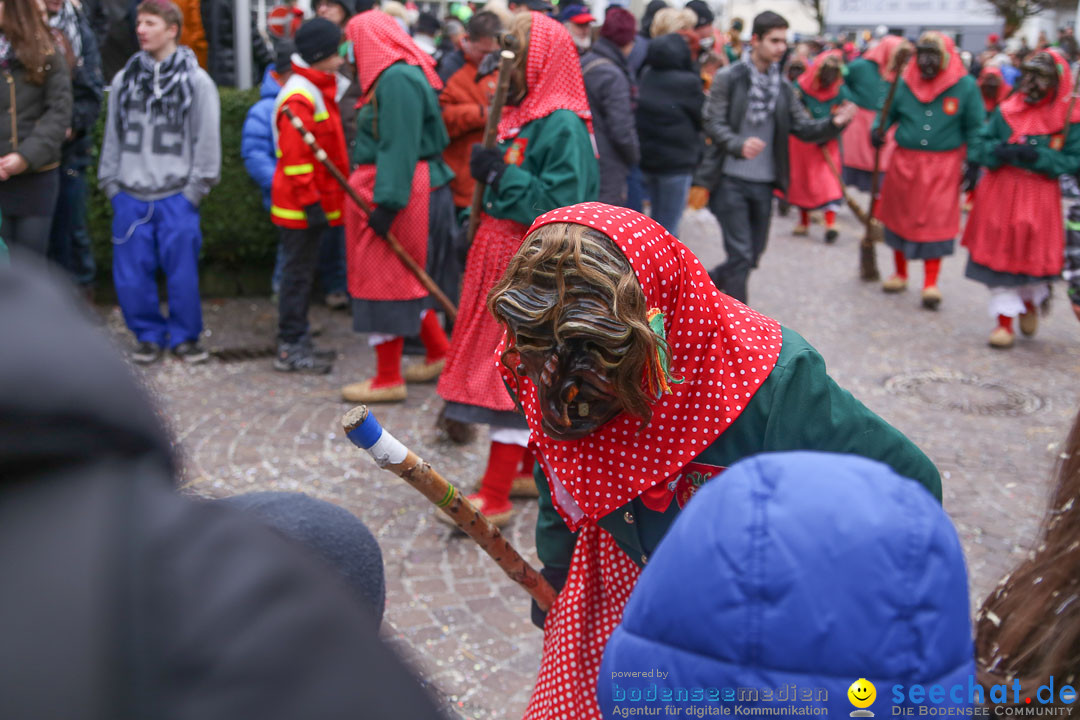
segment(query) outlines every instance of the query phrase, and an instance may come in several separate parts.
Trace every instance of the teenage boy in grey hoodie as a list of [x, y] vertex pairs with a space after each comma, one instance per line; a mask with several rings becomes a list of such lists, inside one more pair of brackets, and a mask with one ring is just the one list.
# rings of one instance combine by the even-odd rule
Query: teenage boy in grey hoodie
[[[131, 360], [148, 364], [160, 358], [163, 347], [169, 347], [176, 356], [188, 362], [203, 362], [209, 358], [198, 342], [203, 327], [198, 282], [198, 257], [201, 244], [198, 205], [219, 180], [221, 157], [219, 124], [220, 110], [217, 89], [209, 75], [199, 67], [193, 51], [176, 43], [181, 29], [181, 11], [169, 0], [146, 0], [137, 7], [137, 35], [141, 49], [114, 78], [109, 97], [106, 130], [99, 163], [99, 183], [113, 204], [113, 276], [118, 298], [126, 322], [138, 341]], [[161, 315], [156, 276], [159, 268], [165, 273], [169, 307], [168, 320]]]

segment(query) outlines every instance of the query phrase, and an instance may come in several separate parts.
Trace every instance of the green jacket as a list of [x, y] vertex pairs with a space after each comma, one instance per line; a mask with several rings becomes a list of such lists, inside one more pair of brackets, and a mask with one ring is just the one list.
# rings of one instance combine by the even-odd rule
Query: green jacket
[[[1062, 142], [1061, 134], [1049, 135], [1028, 136], [1027, 142], [1036, 148], [1038, 156], [1034, 162], [1016, 162], [1018, 167], [1040, 173], [1055, 178], [1064, 174], [1073, 174], [1080, 170], [1080, 132], [1070, 132], [1067, 144], [1058, 151], [1050, 146]], [[971, 161], [992, 170], [1002, 165], [994, 154], [994, 149], [1002, 143], [1007, 143], [1012, 135], [1012, 130], [1001, 114], [1000, 109], [995, 109], [968, 152], [968, 156]]]
[[376, 177], [373, 200], [376, 205], [399, 211], [408, 204], [416, 165], [419, 160], [428, 160], [431, 188], [435, 189], [448, 183], [453, 177], [453, 173], [443, 160], [441, 154], [449, 140], [435, 92], [419, 68], [399, 61], [383, 71], [376, 82], [374, 100], [363, 105], [357, 114], [357, 130], [352, 160], [355, 165], [376, 165]]
[[965, 75], [953, 86], [928, 103], [923, 103], [916, 98], [904, 81], [900, 82], [888, 116], [883, 124], [886, 129], [897, 123], [896, 141], [900, 147], [917, 150], [941, 152], [955, 149], [966, 144], [970, 148], [982, 128], [985, 118], [985, 108], [976, 82], [970, 75]]
[[[784, 327], [782, 349], [775, 367], [737, 419], [694, 461], [726, 468], [748, 456], [763, 452], [812, 450], [860, 455], [883, 462], [900, 474], [920, 482], [941, 502], [941, 477], [933, 464], [909, 439], [865, 407], [827, 375], [823, 357], [798, 334]], [[599, 523], [638, 566], [645, 565], [681, 509], [674, 499], [665, 513], [651, 511], [637, 498], [600, 519]], [[558, 571], [568, 569], [576, 540], [553, 506], [546, 478], [537, 466], [534, 473], [540, 494], [536, 538], [538, 556], [545, 567]]]
[[890, 85], [881, 75], [877, 63], [863, 58], [859, 58], [846, 65], [845, 86], [851, 100], [861, 108], [880, 111], [884, 104]]
[[833, 108], [845, 101], [851, 99], [846, 87], [842, 86], [837, 96], [830, 100], [823, 102], [816, 99], [803, 91], [796, 84], [796, 93], [800, 100], [814, 119], [826, 118], [831, 116]]
[[551, 114], [528, 123], [516, 137], [499, 145], [508, 166], [498, 184], [498, 190], [488, 187], [484, 196], [485, 211], [493, 217], [513, 220], [528, 226], [540, 215], [554, 209], [597, 199], [599, 187], [599, 170], [591, 139], [584, 121], [570, 110], [557, 110]]

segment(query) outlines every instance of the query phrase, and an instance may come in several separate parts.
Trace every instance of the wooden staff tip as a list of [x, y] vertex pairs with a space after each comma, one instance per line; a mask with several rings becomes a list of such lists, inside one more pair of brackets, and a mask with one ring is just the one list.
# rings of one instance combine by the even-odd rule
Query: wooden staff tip
[[364, 405], [360, 405], [348, 411], [342, 418], [342, 424], [346, 433], [351, 432], [361, 425], [367, 418], [369, 414], [368, 408]]

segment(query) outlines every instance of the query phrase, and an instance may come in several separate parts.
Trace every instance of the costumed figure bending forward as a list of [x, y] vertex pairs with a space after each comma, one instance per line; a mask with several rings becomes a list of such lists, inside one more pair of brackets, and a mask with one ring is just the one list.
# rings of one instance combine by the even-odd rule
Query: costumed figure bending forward
[[[838, 235], [836, 228], [836, 211], [843, 199], [843, 189], [825, 157], [827, 153], [832, 161], [832, 167], [838, 171], [841, 166], [839, 139], [835, 138], [821, 144], [803, 141], [792, 135], [789, 139], [790, 177], [786, 200], [800, 210], [800, 221], [792, 233], [796, 235], [808, 235], [810, 222], [810, 211], [821, 209], [825, 210], [826, 242], [834, 242]], [[795, 82], [800, 100], [814, 119], [828, 118], [838, 105], [849, 98], [843, 84], [843, 54], [838, 49], [819, 54], [807, 71], [803, 72]]]
[[526, 449], [528, 435], [526, 423], [507, 392], [492, 356], [502, 333], [485, 306], [487, 294], [502, 276], [528, 226], [541, 212], [595, 198], [598, 191], [598, 169], [591, 139], [591, 117], [573, 40], [562, 25], [538, 12], [516, 15], [509, 30], [517, 37], [520, 48], [498, 130], [498, 148], [490, 150], [474, 145], [469, 169], [474, 178], [487, 184], [482, 218], [468, 254], [460, 308], [447, 365], [438, 385], [438, 394], [446, 401], [445, 416], [455, 422], [488, 424], [491, 428], [491, 451], [478, 493], [469, 498], [498, 525], [509, 520], [512, 510], [509, 495], [516, 482], [517, 494], [536, 496], [530, 472], [533, 462]]
[[984, 106], [976, 82], [967, 72], [951, 40], [939, 32], [930, 31], [923, 34], [916, 48], [915, 61], [907, 65], [889, 113], [872, 132], [874, 144], [884, 143], [884, 132], [895, 124], [897, 145], [883, 187], [877, 214], [885, 228], [885, 243], [894, 250], [895, 273], [884, 282], [883, 291], [900, 292], [907, 288], [907, 260], [925, 260], [925, 270], [921, 304], [928, 309], [936, 309], [942, 298], [937, 282], [942, 257], [952, 254], [960, 220], [960, 189], [967, 146], [975, 140], [985, 118]]
[[644, 564], [696, 489], [742, 457], [765, 451], [809, 449], [856, 454], [883, 461], [900, 474], [921, 483], [940, 500], [939, 472], [915, 445], [838, 386], [827, 376], [822, 358], [802, 337], [718, 291], [693, 253], [654, 221], [634, 211], [593, 202], [552, 211], [536, 219], [488, 303], [506, 333], [499, 357], [506, 382], [522, 404], [530, 429], [530, 445], [537, 457], [537, 484], [541, 492], [536, 544], [544, 575], [561, 591], [545, 619], [534, 606], [534, 620], [544, 628], [543, 660], [526, 718], [599, 718], [595, 686], [603, 649]]
[[986, 167], [962, 240], [971, 254], [964, 275], [988, 286], [991, 292], [990, 313], [999, 323], [990, 336], [990, 345], [1003, 349], [1014, 344], [1013, 320], [1020, 316], [1020, 329], [1027, 335], [1035, 334], [1038, 319], [1037, 306], [1049, 295], [1049, 282], [1059, 277], [1063, 267], [1065, 230], [1063, 224], [1059, 176], [1080, 171], [1080, 131], [1067, 131], [1070, 125], [1080, 120], [1080, 107], [1074, 107], [1072, 118], [1067, 118], [1072, 81], [1068, 62], [1054, 50], [1036, 53], [1023, 62], [1018, 89], [997, 108], [969, 153], [974, 161]]
[[[858, 111], [843, 136], [843, 175], [845, 183], [870, 193], [875, 159], [875, 150], [870, 141], [870, 133], [878, 114], [882, 109], [890, 87], [898, 70], [896, 63], [899, 49], [904, 45], [911, 46], [904, 38], [888, 35], [861, 57], [848, 64], [844, 83], [850, 98], [858, 107]], [[881, 154], [879, 171], [886, 172], [895, 144], [895, 130], [888, 132]]]
[[[357, 132], [352, 161], [356, 167], [348, 182], [373, 208], [370, 218], [351, 203], [346, 208], [348, 280], [355, 331], [367, 333], [376, 352], [376, 377], [344, 387], [344, 400], [363, 403], [399, 401], [406, 399], [406, 382], [432, 381], [442, 368], [449, 345], [428, 292], [383, 240], [390, 232], [451, 299], [456, 298], [459, 269], [453, 249], [455, 214], [449, 182], [453, 175], [440, 154], [449, 142], [435, 90], [442, 87], [432, 58], [420, 50], [393, 18], [378, 10], [361, 13], [348, 22], [346, 34], [356, 52], [357, 78], [363, 93], [363, 104], [357, 115]], [[419, 335], [427, 351], [424, 361], [401, 371], [404, 337]]]

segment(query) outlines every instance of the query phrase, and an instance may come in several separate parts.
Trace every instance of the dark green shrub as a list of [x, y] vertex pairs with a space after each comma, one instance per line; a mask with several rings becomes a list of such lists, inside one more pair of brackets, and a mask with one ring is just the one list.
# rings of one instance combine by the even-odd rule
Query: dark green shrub
[[[223, 87], [219, 89], [221, 101], [221, 129], [222, 159], [221, 180], [200, 207], [203, 240], [201, 258], [204, 294], [211, 295], [268, 292], [270, 271], [272, 267], [278, 234], [262, 204], [260, 191], [245, 170], [240, 152], [242, 126], [248, 110], [259, 98], [258, 88], [244, 91]], [[101, 145], [105, 113], [103, 108], [95, 134], [92, 164], [88, 170], [89, 196], [89, 222], [101, 283], [111, 284], [112, 236], [111, 228], [112, 212], [110, 203], [97, 186], [97, 160]]]

